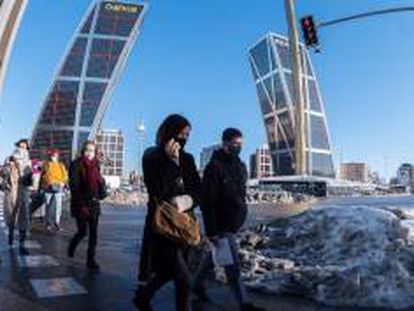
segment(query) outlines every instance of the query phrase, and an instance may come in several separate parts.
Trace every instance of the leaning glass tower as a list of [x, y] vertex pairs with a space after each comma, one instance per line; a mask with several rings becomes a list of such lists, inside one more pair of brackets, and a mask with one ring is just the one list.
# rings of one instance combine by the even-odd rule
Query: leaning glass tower
[[74, 158], [79, 148], [86, 139], [94, 139], [100, 126], [104, 113], [107, 108], [111, 94], [123, 70], [130, 52], [138, 36], [146, 8], [145, 4], [128, 3], [113, 1], [94, 0], [78, 28], [56, 73], [32, 134], [32, 157], [42, 158], [46, 149], [52, 147], [59, 149], [66, 163]]
[[[295, 137], [294, 133], [295, 119], [295, 108], [293, 102], [293, 92], [292, 75], [288, 42], [287, 38], [277, 34], [269, 33], [259, 40], [248, 52], [252, 71], [257, 91], [258, 99], [260, 105], [272, 158], [274, 171], [277, 176], [287, 176], [295, 174]], [[301, 44], [302, 66], [303, 70], [302, 75], [305, 99], [306, 154], [308, 175], [324, 177], [334, 177], [334, 169], [329, 135], [324, 107], [321, 97], [315, 72], [306, 49]]]

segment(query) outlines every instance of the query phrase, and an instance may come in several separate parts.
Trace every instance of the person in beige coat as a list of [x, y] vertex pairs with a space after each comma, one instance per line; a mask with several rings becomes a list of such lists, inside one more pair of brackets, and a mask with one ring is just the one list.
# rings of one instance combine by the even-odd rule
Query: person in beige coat
[[16, 221], [17, 211], [17, 202], [19, 183], [20, 174], [15, 160], [13, 156], [10, 156], [6, 161], [3, 173], [4, 175], [5, 192], [4, 193], [4, 213], [5, 221], [9, 231], [9, 245], [12, 246], [13, 242], [13, 233]]
[[33, 183], [33, 177], [30, 157], [29, 154], [29, 143], [27, 139], [22, 139], [15, 144], [16, 148], [12, 155], [15, 164], [18, 170], [19, 177], [18, 180], [16, 204], [10, 220], [9, 233], [9, 244], [12, 246], [14, 238], [14, 232], [15, 226], [19, 231], [19, 249], [21, 255], [27, 255], [28, 251], [25, 247], [25, 242], [29, 228], [30, 230], [30, 188]]

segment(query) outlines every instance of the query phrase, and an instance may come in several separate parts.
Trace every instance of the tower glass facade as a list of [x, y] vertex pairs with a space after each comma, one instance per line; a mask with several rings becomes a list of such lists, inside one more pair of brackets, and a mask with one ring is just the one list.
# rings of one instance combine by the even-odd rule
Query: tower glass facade
[[59, 149], [65, 161], [69, 162], [76, 154], [78, 149], [86, 139], [94, 139], [108, 104], [109, 98], [125, 64], [130, 51], [137, 37], [142, 22], [146, 7], [144, 4], [138, 4], [109, 1], [95, 0], [91, 5], [86, 15], [78, 28], [66, 54], [59, 67], [36, 124], [32, 137], [32, 156], [41, 158], [47, 148], [53, 147]]
[[[273, 33], [269, 33], [249, 49], [249, 59], [257, 91], [258, 99], [262, 114], [272, 158], [274, 173], [279, 176], [294, 175], [295, 171], [295, 106], [293, 98], [293, 87], [288, 38]], [[329, 136], [324, 108], [316, 76], [307, 51], [301, 44], [302, 66], [303, 70], [302, 75], [305, 98], [305, 114], [307, 166], [309, 175], [325, 177], [334, 177], [334, 170]]]

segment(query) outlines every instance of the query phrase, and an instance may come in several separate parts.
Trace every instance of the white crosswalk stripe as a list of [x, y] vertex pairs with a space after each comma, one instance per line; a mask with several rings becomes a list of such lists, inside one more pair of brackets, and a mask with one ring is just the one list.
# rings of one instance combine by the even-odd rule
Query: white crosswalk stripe
[[22, 256], [18, 258], [18, 262], [20, 267], [29, 268], [38, 268], [54, 266], [59, 266], [59, 264], [53, 257], [46, 255], [31, 255], [27, 256]]
[[36, 294], [40, 298], [47, 298], [63, 296], [87, 294], [86, 289], [82, 286], [74, 279], [70, 277], [65, 277], [61, 278], [39, 279], [34, 279], [30, 280], [31, 285]]
[[[72, 277], [59, 277], [55, 278], [51, 277], [52, 278], [44, 278], [28, 279], [36, 296], [41, 299], [46, 298], [59, 297], [77, 295], [86, 295], [88, 292], [85, 287], [80, 284]], [[19, 267], [27, 269], [42, 269], [59, 266], [60, 264], [56, 259], [48, 255], [31, 255], [25, 256], [17, 256], [17, 263]], [[9, 232], [7, 227], [4, 222], [5, 218], [4, 211], [2, 204], [1, 195], [0, 198], [0, 227], [7, 238]], [[30, 250], [38, 250], [42, 249], [42, 245], [38, 242], [30, 239], [30, 232], [28, 232], [28, 239], [25, 243], [25, 247]], [[18, 249], [18, 244], [16, 241], [12, 249]], [[15, 234], [18, 239], [18, 230], [16, 230]], [[8, 245], [5, 249], [9, 249]]]

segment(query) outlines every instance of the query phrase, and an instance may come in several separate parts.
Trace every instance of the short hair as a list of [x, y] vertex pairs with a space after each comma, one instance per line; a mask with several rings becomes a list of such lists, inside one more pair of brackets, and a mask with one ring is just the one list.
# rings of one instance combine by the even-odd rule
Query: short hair
[[234, 139], [234, 138], [243, 137], [243, 135], [241, 131], [239, 129], [235, 128], [228, 128], [224, 130], [222, 134], [222, 141], [224, 142], [228, 142]]

